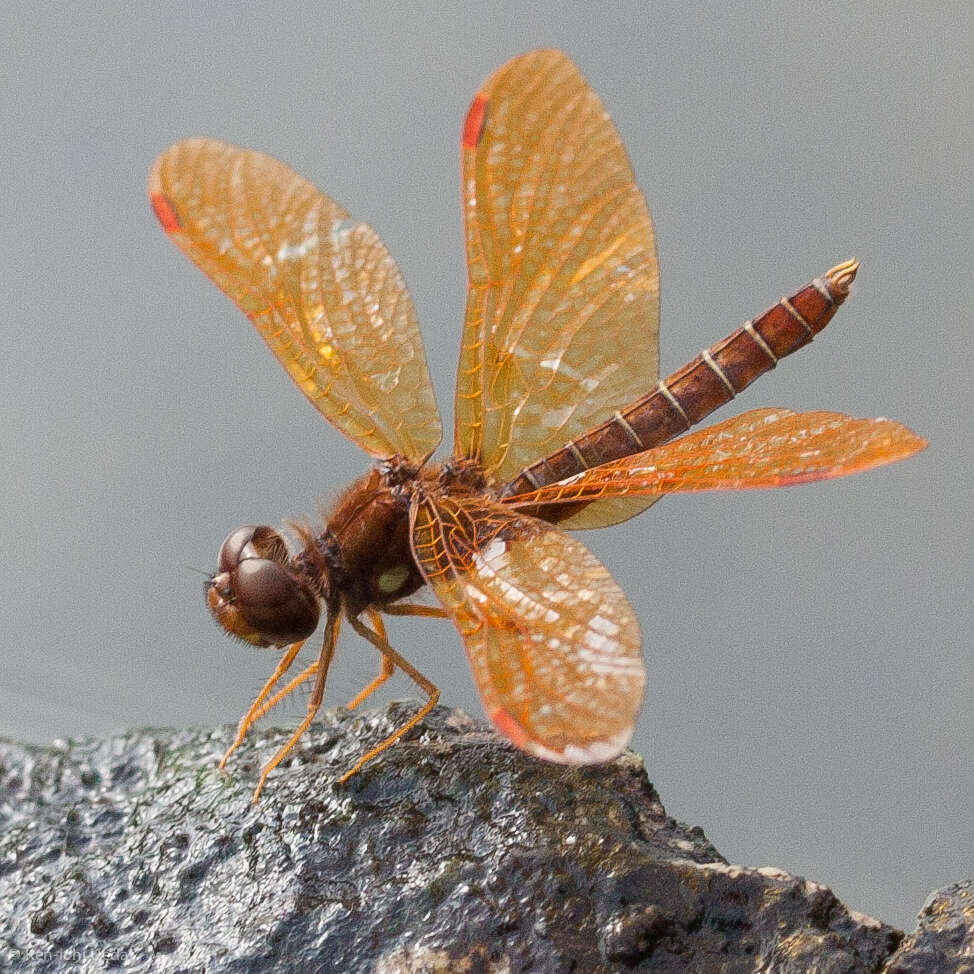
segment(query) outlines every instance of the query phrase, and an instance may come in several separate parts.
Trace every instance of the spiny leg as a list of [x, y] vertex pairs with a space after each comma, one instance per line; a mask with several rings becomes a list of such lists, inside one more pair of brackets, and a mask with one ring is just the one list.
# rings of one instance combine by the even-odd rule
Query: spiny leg
[[308, 712], [306, 716], [287, 742], [263, 768], [252, 801], [257, 803], [266, 780], [271, 771], [282, 761], [295, 745], [317, 714], [322, 701], [329, 667], [334, 655], [341, 617], [336, 613], [328, 616], [322, 646], [316, 665], [317, 678], [308, 703]]
[[[347, 706], [347, 710], [353, 710], [392, 676], [395, 671], [395, 665], [387, 655], [382, 654], [380, 674], [353, 699]], [[385, 607], [384, 611], [391, 615], [406, 616], [421, 616], [437, 618], [447, 618], [444, 610], [438, 607], [427, 606], [411, 603], [398, 603]], [[383, 621], [378, 611], [370, 607], [367, 611], [375, 631], [384, 641], [388, 643], [387, 635]]]
[[447, 618], [447, 614], [445, 610], [439, 607], [428, 606], [412, 603], [394, 603], [384, 607], [383, 611], [388, 615], [409, 616], [418, 616], [436, 618]]
[[[395, 665], [387, 655], [381, 654], [380, 674], [358, 694], [347, 706], [347, 710], [353, 710], [392, 676], [395, 671]], [[371, 607], [367, 610], [371, 622], [376, 632], [383, 641], [388, 641], [384, 623], [378, 611]]]
[[292, 679], [288, 684], [276, 693], [262, 705], [255, 715], [255, 721], [260, 719], [282, 700], [317, 672], [318, 668], [318, 662], [317, 660]]
[[[376, 647], [382, 655], [405, 672], [428, 696], [428, 700], [410, 720], [383, 741], [360, 758], [353, 767], [338, 779], [338, 783], [342, 784], [360, 770], [362, 766], [388, 748], [419, 722], [433, 709], [439, 698], [439, 689], [429, 680], [391, 647], [388, 641], [370, 629], [356, 617], [348, 616], [349, 622], [356, 632]], [[398, 614], [407, 614], [426, 615], [424, 612]], [[424, 609], [427, 607], [417, 606], [415, 608]]]
[[364, 688], [346, 705], [346, 709], [353, 710], [391, 677], [395, 671], [395, 666], [388, 657], [382, 656], [379, 675]]
[[241, 744], [249, 730], [262, 714], [259, 708], [265, 699], [282, 676], [290, 667], [304, 644], [305, 639], [290, 645], [275, 670], [258, 695], [245, 715], [241, 718], [235, 739], [225, 753], [218, 766], [220, 770], [224, 769], [229, 757]]

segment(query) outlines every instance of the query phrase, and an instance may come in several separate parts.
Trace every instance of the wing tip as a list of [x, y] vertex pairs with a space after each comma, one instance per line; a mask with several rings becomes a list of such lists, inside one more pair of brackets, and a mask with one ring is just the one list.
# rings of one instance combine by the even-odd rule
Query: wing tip
[[158, 190], [151, 190], [149, 194], [150, 203], [155, 214], [164, 231], [168, 233], [173, 233], [181, 230], [181, 225], [177, 214], [172, 204], [165, 194]]
[[489, 96], [483, 92], [478, 92], [472, 101], [465, 120], [462, 132], [462, 146], [469, 150], [475, 150], [479, 144], [484, 132], [489, 102]]
[[604, 738], [593, 740], [587, 740], [582, 743], [567, 742], [557, 747], [548, 746], [528, 733], [520, 722], [504, 709], [496, 708], [488, 714], [497, 730], [520, 750], [553, 763], [576, 766], [583, 766], [607, 763], [620, 755], [627, 747], [632, 737], [634, 726], [630, 725]]

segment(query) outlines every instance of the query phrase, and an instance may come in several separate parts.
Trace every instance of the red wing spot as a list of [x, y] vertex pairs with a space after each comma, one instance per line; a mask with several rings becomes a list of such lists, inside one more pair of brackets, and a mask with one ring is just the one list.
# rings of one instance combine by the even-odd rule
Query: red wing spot
[[781, 487], [803, 484], [833, 478], [845, 472], [841, 468], [829, 467], [818, 470], [813, 470], [775, 477], [772, 486]]
[[156, 216], [164, 230], [168, 233], [172, 233], [181, 229], [178, 217], [172, 205], [165, 195], [160, 192], [154, 192], [150, 194], [150, 201]]
[[484, 132], [489, 98], [481, 93], [476, 95], [468, 111], [463, 129], [462, 140], [462, 145], [469, 149], [476, 149]]
[[488, 715], [499, 732], [519, 748], [524, 749], [528, 738], [520, 724], [509, 714], [505, 710], [495, 709]]

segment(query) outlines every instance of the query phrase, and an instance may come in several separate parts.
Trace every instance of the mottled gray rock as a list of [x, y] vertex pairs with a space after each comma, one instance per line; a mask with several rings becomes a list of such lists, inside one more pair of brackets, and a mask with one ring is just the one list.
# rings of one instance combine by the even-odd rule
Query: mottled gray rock
[[971, 944], [971, 889], [961, 886], [926, 906], [920, 929], [903, 943], [900, 931], [847, 910], [827, 888], [775, 870], [729, 866], [702, 833], [668, 818], [637, 756], [628, 754], [608, 766], [569, 770], [522, 756], [464, 713], [439, 708], [410, 736], [339, 788], [333, 782], [369, 744], [374, 744], [412, 712], [412, 705], [393, 704], [382, 712], [325, 715], [271, 778], [258, 807], [249, 801], [260, 765], [284, 739], [283, 731], [256, 732], [234, 757], [230, 776], [215, 768], [233, 730], [143, 731], [40, 748], [0, 743], [0, 971], [87, 970], [401, 972], [751, 972], [835, 974], [954, 971]]
[[947, 887], [931, 895], [919, 913], [917, 929], [905, 938], [899, 949], [891, 959], [883, 974], [941, 974], [945, 972], [960, 974], [974, 974], [974, 879]]

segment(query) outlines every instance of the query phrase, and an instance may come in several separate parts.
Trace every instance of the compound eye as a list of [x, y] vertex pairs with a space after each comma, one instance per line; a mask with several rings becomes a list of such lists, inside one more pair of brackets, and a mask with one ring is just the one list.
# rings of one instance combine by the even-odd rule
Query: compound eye
[[245, 525], [231, 532], [222, 544], [219, 555], [219, 571], [224, 572], [233, 572], [243, 560], [251, 558], [266, 558], [283, 565], [288, 562], [288, 552], [285, 540], [278, 532], [267, 526]]
[[233, 603], [240, 616], [250, 629], [267, 643], [285, 645], [308, 637], [317, 627], [319, 616], [319, 602], [310, 590], [288, 567], [270, 559], [244, 557], [232, 577]]

